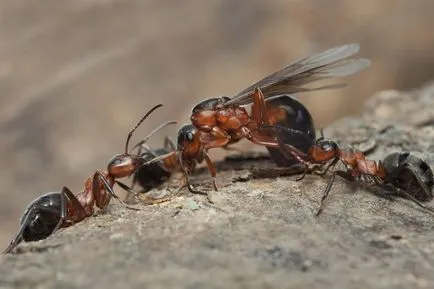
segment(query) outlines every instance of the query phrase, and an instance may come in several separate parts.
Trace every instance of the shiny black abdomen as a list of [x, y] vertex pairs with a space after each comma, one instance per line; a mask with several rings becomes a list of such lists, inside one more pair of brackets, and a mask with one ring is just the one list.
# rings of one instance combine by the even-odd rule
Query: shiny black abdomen
[[[283, 121], [279, 121], [276, 125], [287, 127], [301, 132], [307, 136], [311, 141], [306, 141], [306, 139], [299, 139], [295, 138], [281, 139], [286, 143], [290, 144], [303, 152], [307, 153], [309, 149], [316, 139], [314, 124], [312, 116], [305, 106], [293, 97], [287, 95], [283, 95], [266, 102], [268, 107], [278, 107], [286, 111], [286, 116]], [[279, 149], [271, 148], [267, 148], [274, 163], [280, 167], [287, 167], [299, 163], [293, 159], [288, 159], [281, 153]]]
[[23, 216], [21, 219], [21, 225], [27, 218], [27, 224], [24, 229], [23, 236], [24, 241], [35, 241], [44, 239], [51, 235], [61, 219], [62, 209], [62, 195], [59, 193], [48, 193], [40, 197], [32, 202], [25, 211]]
[[[420, 201], [429, 201], [433, 199], [434, 177], [431, 167], [422, 159], [415, 155], [408, 152], [396, 152], [388, 155], [382, 162], [385, 169], [386, 175], [384, 181], [386, 184], [390, 184], [405, 191], [413, 196]], [[426, 190], [422, 187], [425, 186]], [[420, 182], [416, 179], [420, 179]], [[423, 186], [419, 183], [423, 183]]]
[[[157, 187], [163, 183], [171, 176], [171, 172], [164, 167], [163, 160], [158, 162], [152, 163], [150, 165], [142, 166], [136, 171], [135, 176], [137, 183], [143, 188], [143, 192], [146, 192], [156, 187]], [[148, 161], [157, 156], [158, 156], [171, 152], [167, 149], [162, 148], [155, 150], [155, 155], [148, 154], [143, 157], [145, 161]]]

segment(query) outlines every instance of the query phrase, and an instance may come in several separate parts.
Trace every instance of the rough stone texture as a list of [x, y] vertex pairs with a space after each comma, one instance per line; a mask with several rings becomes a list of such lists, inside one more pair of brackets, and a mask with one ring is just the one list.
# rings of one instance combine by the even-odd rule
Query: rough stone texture
[[[236, 93], [267, 74], [298, 58], [344, 43], [361, 42], [360, 56], [372, 59], [372, 68], [344, 80], [350, 84], [348, 88], [335, 91], [324, 91], [298, 96], [313, 114], [319, 126], [327, 124], [342, 116], [359, 112], [366, 98], [379, 90], [391, 88], [408, 90], [434, 79], [434, 40], [432, 36], [434, 0], [372, 0], [368, 1], [340, 0], [227, 0], [219, 1], [187, 0], [0, 0], [0, 154], [3, 164], [0, 168], [0, 247], [5, 246], [16, 228], [17, 220], [28, 203], [43, 192], [55, 191], [66, 185], [74, 192], [81, 190], [84, 180], [95, 170], [104, 168], [111, 157], [122, 150], [126, 133], [147, 108], [160, 102], [166, 105], [139, 129], [135, 138], [139, 138], [163, 121], [174, 118], [181, 124], [187, 121], [193, 105], [204, 98]], [[177, 127], [173, 126], [151, 140], [153, 146], [161, 145], [164, 134], [176, 136]]]
[[[214, 204], [209, 204], [203, 196], [193, 196], [182, 190], [171, 201], [158, 205], [144, 207], [138, 212], [126, 210], [114, 202], [106, 211], [70, 228], [61, 231], [43, 241], [21, 245], [15, 254], [1, 257], [0, 288], [328, 288], [434, 288], [434, 250], [434, 217], [407, 200], [391, 196], [380, 196], [340, 180], [334, 185], [326, 209], [319, 218], [314, 217], [326, 180], [316, 176], [307, 176], [303, 181], [295, 182], [294, 177], [256, 178], [258, 171], [272, 173], [272, 164], [260, 154], [233, 156], [218, 164], [218, 183], [221, 191], [209, 193]], [[343, 119], [326, 129], [326, 135], [356, 146], [368, 145], [373, 139], [377, 144], [371, 151], [371, 158], [380, 159], [390, 152], [403, 149], [422, 153], [434, 164], [433, 129], [434, 85], [420, 90], [402, 93], [391, 91], [381, 92], [369, 101], [363, 117]], [[178, 174], [161, 190], [154, 190], [153, 194], [166, 194], [176, 190]], [[200, 169], [195, 177], [195, 183], [204, 184], [209, 179], [206, 170]], [[209, 184], [200, 187], [210, 189]]]

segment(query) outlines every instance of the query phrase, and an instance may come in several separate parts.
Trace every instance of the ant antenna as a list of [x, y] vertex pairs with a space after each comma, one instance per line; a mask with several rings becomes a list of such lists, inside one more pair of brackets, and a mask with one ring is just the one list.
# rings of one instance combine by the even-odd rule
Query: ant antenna
[[125, 148], [125, 154], [128, 154], [128, 148], [129, 142], [134, 132], [141, 124], [153, 111], [162, 106], [163, 106], [162, 104], [158, 104], [149, 110], [129, 133], [127, 137]]
[[316, 142], [323, 141], [325, 139], [324, 134], [324, 129], [322, 126], [320, 129], [320, 136], [316, 141]]
[[137, 143], [131, 150], [132, 150], [138, 147], [143, 145], [145, 143], [156, 133], [165, 127], [170, 125], [178, 123], [175, 121], [168, 121], [161, 124], [147, 135], [144, 139]]

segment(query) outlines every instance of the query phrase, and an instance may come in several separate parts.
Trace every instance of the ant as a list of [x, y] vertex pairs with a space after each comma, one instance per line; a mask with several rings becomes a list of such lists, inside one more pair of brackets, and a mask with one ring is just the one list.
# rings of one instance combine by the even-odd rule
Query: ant
[[[196, 163], [205, 160], [212, 177], [213, 186], [216, 191], [216, 171], [207, 151], [212, 148], [221, 147], [225, 148], [229, 145], [245, 138], [256, 144], [265, 145], [270, 151], [271, 157], [281, 166], [287, 165], [276, 160], [281, 158], [278, 144], [273, 136], [261, 129], [265, 125], [281, 124], [306, 130], [314, 137], [313, 123], [310, 115], [301, 103], [285, 94], [344, 87], [340, 84], [330, 85], [313, 88], [306, 88], [305, 85], [323, 79], [346, 76], [357, 72], [367, 67], [371, 62], [367, 59], [345, 59], [359, 51], [359, 44], [350, 44], [333, 48], [318, 54], [297, 61], [255, 83], [231, 98], [225, 96], [207, 99], [197, 104], [192, 110], [191, 123], [181, 127], [178, 132], [177, 151], [180, 166], [184, 173], [189, 190], [194, 193], [199, 193], [189, 184], [188, 175], [193, 169]], [[250, 115], [244, 106], [252, 104]], [[296, 112], [305, 109], [299, 116]]]
[[[117, 196], [113, 190], [115, 182], [123, 188], [128, 188], [127, 186], [116, 180], [133, 174], [142, 166], [146, 166], [147, 162], [142, 157], [138, 155], [128, 153], [128, 147], [129, 141], [137, 127], [156, 109], [163, 105], [160, 104], [155, 106], [147, 112], [128, 135], [125, 149], [125, 153], [116, 156], [110, 160], [106, 171], [96, 171], [86, 180], [82, 191], [75, 195], [66, 187], [62, 188], [61, 192], [53, 192], [42, 195], [30, 203], [20, 220], [20, 230], [2, 254], [10, 253], [21, 241], [34, 241], [45, 239], [59, 229], [70, 226], [83, 220], [84, 219], [93, 215], [95, 206], [101, 209], [106, 208], [110, 201], [111, 197], [117, 199], [126, 209], [138, 210], [137, 208], [131, 207], [126, 204]], [[148, 197], [151, 204], [161, 202], [167, 200], [155, 199]], [[158, 158], [152, 159], [157, 162]]]
[[[139, 184], [142, 189], [141, 193], [145, 193], [165, 182], [179, 166], [177, 156], [171, 152], [177, 151], [175, 145], [169, 137], [165, 137], [164, 142], [164, 146], [161, 148], [154, 149], [145, 143], [153, 134], [164, 126], [175, 123], [176, 122], [168, 122], [163, 124], [152, 132], [143, 140], [136, 144], [133, 148], [139, 148], [137, 153], [146, 163], [138, 168], [134, 174], [131, 189], [127, 189], [130, 193], [136, 183]], [[168, 156], [158, 161], [152, 161], [155, 159], [162, 156]]]
[[[330, 191], [336, 176], [339, 176], [349, 181], [358, 181], [368, 185], [377, 187], [400, 194], [408, 198], [427, 211], [434, 212], [434, 210], [425, 206], [421, 202], [430, 201], [433, 197], [434, 179], [432, 170], [426, 162], [420, 158], [408, 152], [393, 153], [388, 155], [384, 160], [378, 162], [367, 159], [363, 153], [352, 149], [340, 149], [336, 142], [329, 140], [324, 140], [323, 132], [321, 129], [321, 137], [314, 142], [307, 136], [301, 132], [282, 126], [275, 126], [273, 129], [278, 132], [276, 134], [282, 153], [288, 158], [293, 158], [305, 166], [304, 174], [297, 180], [302, 180], [308, 171], [321, 175], [326, 174], [329, 169], [333, 167], [340, 161], [344, 164], [347, 170], [335, 170], [332, 174], [324, 191], [321, 201], [320, 207], [316, 214], [317, 216], [321, 214]], [[307, 153], [300, 150], [291, 144], [292, 140], [307, 143], [311, 142], [311, 146]]]
[[414, 154], [407, 152], [397, 152], [389, 154], [382, 163], [386, 173], [384, 183], [392, 186], [393, 187], [405, 190], [411, 195], [407, 196], [404, 191], [403, 194], [410, 198], [412, 197], [419, 201], [426, 202], [433, 200], [434, 178], [433, 171], [427, 162]]

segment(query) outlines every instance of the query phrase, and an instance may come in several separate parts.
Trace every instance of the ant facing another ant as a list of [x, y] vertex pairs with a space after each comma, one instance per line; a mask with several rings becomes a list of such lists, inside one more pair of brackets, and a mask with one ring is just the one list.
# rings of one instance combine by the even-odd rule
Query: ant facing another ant
[[[5, 254], [10, 252], [22, 241], [34, 241], [45, 239], [59, 229], [73, 225], [93, 215], [95, 206], [101, 209], [106, 208], [110, 201], [111, 197], [116, 198], [125, 208], [135, 210], [140, 210], [129, 206], [119, 199], [113, 190], [114, 183], [119, 185], [130, 192], [133, 192], [131, 188], [117, 180], [118, 179], [136, 174], [145, 169], [150, 163], [154, 163], [167, 157], [163, 154], [150, 159], [139, 154], [133, 154], [129, 153], [128, 148], [129, 141], [134, 132], [143, 121], [156, 109], [163, 105], [153, 106], [129, 133], [127, 139], [124, 153], [114, 157], [108, 162], [107, 171], [95, 171], [85, 182], [83, 191], [75, 195], [66, 187], [62, 188], [61, 192], [52, 192], [41, 195], [29, 204], [20, 220], [20, 229], [9, 245], [1, 254]], [[167, 201], [167, 198], [157, 199], [146, 197], [148, 201], [145, 204], [152, 204]], [[161, 128], [174, 122], [167, 122], [151, 133], [147, 138]], [[144, 178], [139, 176], [138, 179], [142, 186], [146, 186]], [[134, 192], [136, 198], [139, 198], [138, 193]]]
[[[329, 140], [324, 140], [323, 134], [318, 140], [313, 142], [310, 137], [300, 132], [287, 127], [277, 126], [271, 128], [275, 131], [282, 153], [289, 159], [295, 159], [306, 166], [303, 175], [297, 180], [301, 180], [308, 171], [320, 175], [326, 174], [329, 169], [334, 167], [340, 160], [347, 170], [334, 170], [324, 191], [321, 200], [320, 207], [316, 214], [318, 216], [323, 211], [326, 200], [336, 177], [339, 176], [347, 180], [360, 182], [369, 186], [375, 186], [388, 191], [394, 192], [411, 200], [419, 206], [428, 211], [434, 213], [434, 209], [428, 207], [421, 203], [429, 201], [433, 199], [434, 178], [432, 169], [425, 161], [413, 154], [408, 152], [397, 152], [389, 154], [384, 160], [378, 162], [367, 159], [362, 152], [351, 149], [341, 149], [336, 142]], [[306, 144], [311, 142], [310, 147], [307, 153], [292, 145], [293, 142]]]
[[[245, 138], [256, 144], [267, 146], [273, 159], [280, 165], [287, 165], [287, 163], [281, 164], [277, 160], [282, 159], [278, 144], [273, 137], [261, 130], [261, 126], [278, 124], [298, 129], [315, 138], [312, 119], [308, 111], [296, 100], [285, 94], [344, 87], [340, 84], [306, 89], [305, 85], [320, 80], [336, 77], [341, 77], [353, 74], [367, 67], [371, 62], [367, 59], [345, 59], [359, 51], [359, 44], [350, 44], [333, 48], [318, 54], [297, 61], [255, 83], [231, 98], [227, 97], [210, 98], [199, 103], [192, 109], [191, 124], [184, 125], [178, 130], [177, 152], [180, 166], [184, 173], [188, 188], [192, 193], [200, 193], [190, 185], [188, 176], [194, 168], [196, 163], [205, 160], [212, 177], [214, 189], [217, 190], [216, 181], [216, 170], [208, 154], [209, 149], [226, 146]], [[250, 115], [244, 106], [252, 104]]]

